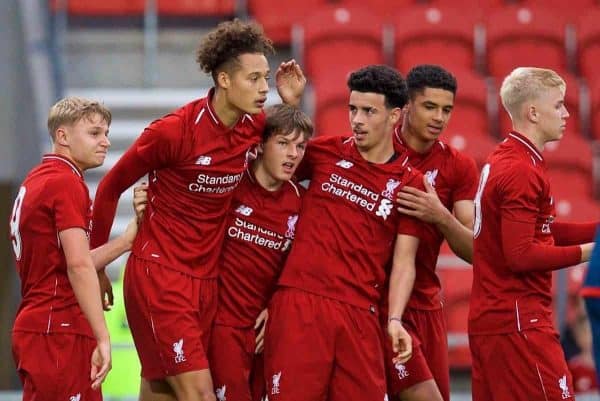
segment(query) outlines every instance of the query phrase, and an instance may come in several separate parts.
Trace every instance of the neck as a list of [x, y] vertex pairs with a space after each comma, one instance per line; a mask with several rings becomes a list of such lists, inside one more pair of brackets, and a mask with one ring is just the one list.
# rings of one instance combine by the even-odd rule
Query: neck
[[275, 178], [267, 172], [262, 159], [260, 155], [259, 158], [253, 163], [252, 168], [255, 178], [259, 185], [266, 190], [272, 192], [276, 191], [280, 189], [284, 182]]
[[428, 151], [432, 147], [436, 140], [426, 141], [422, 140], [408, 124], [403, 124], [401, 131], [401, 136], [405, 144], [412, 150], [418, 153], [424, 153]]
[[52, 148], [52, 153], [59, 155], [67, 159], [73, 163], [81, 172], [85, 171], [87, 168], [79, 163], [75, 160], [72, 157], [69, 151], [66, 147], [55, 144], [54, 144]]
[[395, 152], [393, 144], [393, 139], [391, 133], [387, 137], [378, 144], [368, 149], [362, 149], [357, 146], [357, 149], [363, 158], [369, 162], [377, 164], [382, 164], [387, 162], [391, 159]]
[[541, 133], [537, 130], [535, 125], [527, 124], [521, 124], [513, 123], [513, 130], [526, 137], [536, 148], [542, 154], [546, 141]]
[[226, 98], [224, 90], [216, 88], [212, 100], [212, 107], [220, 121], [227, 127], [233, 127], [239, 119], [242, 113], [228, 102]]

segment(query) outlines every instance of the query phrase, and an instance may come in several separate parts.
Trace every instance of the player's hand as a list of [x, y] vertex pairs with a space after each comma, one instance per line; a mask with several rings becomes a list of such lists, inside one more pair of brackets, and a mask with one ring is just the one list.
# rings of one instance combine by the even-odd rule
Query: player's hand
[[99, 341], [92, 354], [91, 361], [91, 367], [90, 378], [92, 382], [91, 388], [95, 389], [99, 389], [102, 383], [105, 379], [112, 366], [111, 363], [111, 349], [110, 340]]
[[141, 221], [147, 206], [148, 198], [147, 192], [148, 190], [148, 186], [145, 182], [139, 185], [134, 187], [133, 207], [137, 218], [139, 223]]
[[138, 231], [139, 220], [137, 217], [133, 217], [129, 222], [122, 236], [123, 239], [127, 245], [128, 250], [130, 250], [132, 246]]
[[293, 58], [292, 60], [281, 63], [276, 72], [276, 84], [279, 96], [280, 96], [284, 103], [294, 106], [299, 106], [307, 81], [302, 70]]
[[256, 337], [256, 342], [255, 353], [258, 354], [262, 352], [264, 348], [264, 340], [266, 325], [268, 318], [268, 310], [264, 309], [259, 315], [256, 320], [256, 322], [254, 327], [255, 331], [259, 330]]
[[403, 326], [402, 323], [396, 320], [390, 320], [388, 323], [388, 333], [391, 338], [394, 353], [398, 353], [393, 359], [394, 364], [399, 363], [404, 363], [409, 360], [412, 355], [412, 339], [410, 335]]
[[114, 303], [114, 297], [113, 293], [112, 284], [109, 278], [104, 269], [97, 272], [100, 288], [100, 294], [102, 302], [103, 308], [106, 311], [110, 311]]
[[437, 224], [442, 223], [445, 217], [450, 213], [441, 202], [434, 188], [424, 175], [423, 181], [427, 192], [409, 186], [405, 186], [401, 188], [397, 195], [396, 201], [399, 205], [397, 210], [402, 213], [419, 219], [428, 223]]

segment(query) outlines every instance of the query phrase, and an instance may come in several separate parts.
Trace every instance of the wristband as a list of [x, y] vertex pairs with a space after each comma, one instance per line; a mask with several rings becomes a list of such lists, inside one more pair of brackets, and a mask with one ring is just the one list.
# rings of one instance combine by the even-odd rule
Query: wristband
[[393, 317], [389, 317], [388, 322], [395, 321], [396, 321], [402, 324], [402, 319], [400, 317], [396, 317], [392, 316]]

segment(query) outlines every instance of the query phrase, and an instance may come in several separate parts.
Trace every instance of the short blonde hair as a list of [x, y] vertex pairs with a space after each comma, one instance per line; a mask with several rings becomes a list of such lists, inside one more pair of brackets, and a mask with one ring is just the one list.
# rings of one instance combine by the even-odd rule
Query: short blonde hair
[[555, 71], [548, 69], [532, 67], [520, 67], [513, 70], [503, 81], [500, 91], [501, 100], [504, 107], [513, 120], [516, 116], [521, 106], [526, 102], [537, 98], [546, 90], [550, 88], [559, 88], [564, 93], [566, 89], [566, 83]]
[[112, 118], [111, 111], [101, 103], [83, 98], [77, 97], [68, 97], [60, 100], [53, 105], [50, 109], [47, 122], [48, 132], [54, 141], [56, 130], [63, 125], [72, 125], [84, 118], [89, 119], [96, 114], [100, 115], [110, 126]]

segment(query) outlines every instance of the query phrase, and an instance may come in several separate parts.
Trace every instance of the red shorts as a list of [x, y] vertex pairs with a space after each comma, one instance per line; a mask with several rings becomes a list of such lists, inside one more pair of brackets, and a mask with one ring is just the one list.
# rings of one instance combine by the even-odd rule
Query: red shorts
[[[411, 359], [404, 364], [393, 365], [392, 359], [395, 355], [393, 351], [391, 342], [386, 336], [384, 340], [385, 360], [388, 383], [388, 393], [394, 398], [401, 392], [419, 383], [429, 380], [434, 379], [444, 400], [449, 401], [450, 395], [450, 387], [447, 334], [446, 323], [443, 309], [433, 310], [420, 310], [407, 308], [403, 316], [403, 324], [412, 337], [413, 343], [413, 351]], [[387, 333], [387, 321], [384, 326]]]
[[214, 387], [216, 392], [221, 395], [218, 399], [227, 399], [243, 401], [261, 401], [265, 394], [265, 386], [263, 372], [263, 359], [262, 354], [255, 354], [255, 342], [256, 336], [254, 328], [244, 329], [214, 324], [209, 349], [209, 357]]
[[339, 301], [291, 288], [284, 288], [277, 291], [273, 297], [270, 306], [265, 338], [265, 376], [267, 383], [267, 393], [269, 401], [325, 401], [369, 400], [382, 401], [386, 396], [386, 387], [382, 345], [382, 333], [377, 314]]
[[559, 342], [558, 336], [553, 329], [548, 327], [531, 329], [515, 333], [492, 335], [470, 335], [469, 339], [472, 358], [472, 387], [473, 401], [529, 401], [533, 400], [552, 401], [574, 400], [572, 378], [566, 363], [563, 351]]
[[208, 369], [207, 351], [211, 329], [217, 306], [217, 280], [202, 280], [142, 259], [131, 255], [127, 263], [124, 280], [124, 299], [128, 322], [141, 364], [141, 376], [148, 380], [157, 380], [187, 372]]
[[51, 401], [60, 400], [80, 400], [102, 401], [102, 395], [100, 391], [91, 389], [92, 382], [90, 378], [91, 366], [91, 356], [96, 344], [95, 340], [86, 336], [71, 334], [42, 334], [16, 331], [12, 333], [12, 345], [13, 355], [23, 387], [23, 400]]

